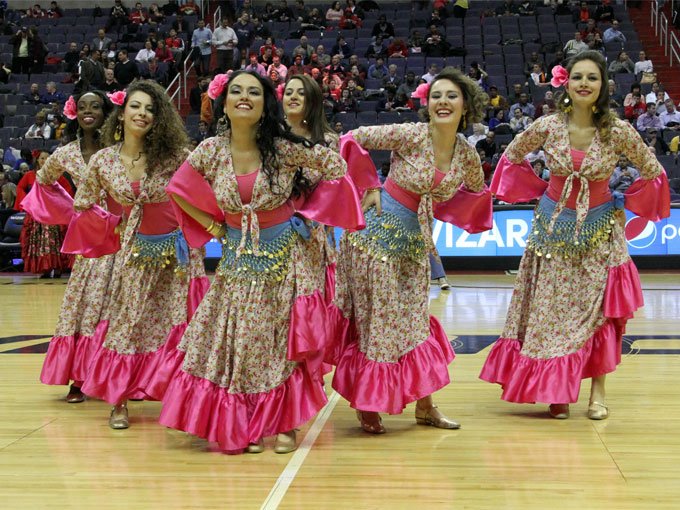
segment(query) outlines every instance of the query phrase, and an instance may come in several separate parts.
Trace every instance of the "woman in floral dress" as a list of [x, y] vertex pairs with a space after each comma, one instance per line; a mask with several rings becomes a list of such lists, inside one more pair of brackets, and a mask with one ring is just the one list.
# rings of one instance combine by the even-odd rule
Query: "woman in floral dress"
[[[88, 366], [96, 349], [96, 343], [91, 341], [101, 316], [106, 291], [113, 266], [113, 255], [107, 255], [100, 258], [76, 257], [63, 300], [55, 335], [51, 340], [40, 377], [44, 384], [64, 385], [73, 379], [66, 401], [70, 403], [79, 403], [85, 399], [80, 388]], [[73, 200], [56, 181], [67, 171], [78, 188], [82, 185], [87, 164], [94, 153], [101, 149], [99, 131], [112, 108], [112, 104], [103, 92], [86, 92], [74, 98], [70, 97], [64, 108], [64, 114], [71, 120], [65, 131], [65, 145], [53, 153], [40, 168], [35, 185], [24, 203], [24, 207], [34, 217], [45, 224], [68, 225], [73, 214]], [[114, 202], [109, 199], [109, 211], [118, 215], [123, 210]], [[100, 205], [107, 206], [106, 200], [100, 200]]]
[[[414, 94], [427, 106], [430, 122], [357, 128], [341, 138], [341, 152], [347, 161], [350, 174], [356, 185], [367, 190], [362, 202], [366, 215], [367, 230], [343, 234], [340, 243], [335, 300], [332, 309], [338, 329], [334, 335], [335, 349], [330, 361], [337, 365], [332, 385], [356, 410], [362, 428], [369, 433], [385, 433], [379, 413], [400, 414], [408, 403], [416, 401], [416, 422], [450, 430], [461, 426], [444, 416], [433, 403], [431, 394], [449, 383], [448, 365], [454, 358], [453, 350], [440, 324], [428, 311], [430, 271], [428, 253], [435, 250], [431, 235], [433, 217], [456, 224], [470, 232], [479, 232], [491, 228], [492, 206], [490, 193], [485, 189], [479, 156], [461, 133], [468, 123], [477, 122], [483, 117], [486, 96], [477, 85], [453, 68], [446, 68], [433, 81], [431, 86], [423, 85]], [[389, 176], [381, 189], [375, 169], [365, 149], [392, 150]]]
[[[84, 181], [76, 194], [74, 205], [77, 212], [71, 220], [63, 251], [97, 257], [116, 252], [114, 267], [106, 295], [105, 315], [97, 326], [95, 337], [98, 347], [88, 368], [82, 389], [84, 393], [114, 404], [109, 421], [111, 428], [121, 429], [129, 427], [127, 398], [146, 398], [148, 385], [163, 354], [163, 345], [181, 337], [193, 312], [207, 289], [208, 283], [203, 266], [203, 249], [188, 249], [174, 215], [165, 188], [184, 157], [188, 140], [178, 113], [161, 87], [152, 81], [136, 81], [125, 90], [110, 96], [117, 107], [104, 124], [102, 131], [103, 143], [108, 146], [91, 157]], [[124, 208], [122, 218], [104, 210], [98, 204], [103, 193], [107, 193]]]
[[[625, 207], [651, 222], [669, 216], [669, 188], [664, 170], [633, 127], [609, 113], [609, 93], [605, 60], [599, 53], [587, 51], [572, 58], [566, 68], [557, 67], [553, 72], [553, 86], [565, 84], [566, 91], [559, 100], [560, 113], [540, 118], [512, 142], [499, 163], [492, 182], [492, 189], [497, 197], [507, 202], [527, 201], [541, 197], [519, 270], [504, 330], [488, 356], [480, 378], [503, 385], [503, 400], [521, 403], [547, 402], [552, 417], [562, 419], [569, 417], [569, 404], [577, 401], [582, 378], [592, 378], [588, 417], [592, 419], [608, 418], [608, 409], [605, 403], [605, 375], [614, 371], [621, 358], [621, 342], [626, 322], [643, 303], [638, 273], [628, 254], [624, 229], [623, 196], [611, 197], [607, 184], [620, 154], [625, 154], [640, 171], [641, 177], [625, 192]], [[523, 157], [542, 145], [552, 175], [549, 184], [537, 177]]]
[[[24, 263], [24, 271], [34, 273], [41, 273], [41, 278], [48, 278], [53, 274], [54, 278], [59, 278], [62, 272], [72, 267], [72, 257], [65, 255], [60, 252], [66, 230], [65, 225], [52, 225], [39, 222], [34, 219], [31, 214], [27, 212], [20, 234], [20, 240], [22, 256]], [[37, 172], [49, 157], [49, 152], [41, 151], [37, 159], [36, 170], [30, 170], [22, 178], [17, 185], [17, 192], [16, 207], [23, 209], [22, 203], [35, 184]], [[73, 196], [73, 190], [70, 184], [64, 177], [60, 176], [58, 182], [69, 195]]]
[[345, 176], [346, 164], [338, 153], [320, 144], [314, 145], [290, 132], [279, 112], [275, 92], [269, 81], [250, 71], [237, 71], [229, 78], [220, 74], [211, 84], [209, 92], [224, 112], [222, 133], [201, 143], [174, 177], [168, 191], [177, 203], [180, 222], [190, 245], [200, 245], [212, 237], [223, 238], [223, 255], [209, 291], [196, 313], [174, 355], [165, 360], [175, 371], [164, 397], [160, 423], [219, 443], [221, 449], [234, 453], [264, 451], [263, 437], [276, 435], [275, 452], [285, 454], [296, 449], [295, 428], [307, 421], [327, 402], [319, 375], [327, 336], [327, 307], [324, 296], [325, 279], [323, 254], [317, 243], [307, 241], [311, 235], [305, 221], [296, 216], [293, 201], [304, 194], [304, 203], [297, 206], [297, 213], [320, 223], [347, 228], [363, 228], [363, 218], [356, 190]]

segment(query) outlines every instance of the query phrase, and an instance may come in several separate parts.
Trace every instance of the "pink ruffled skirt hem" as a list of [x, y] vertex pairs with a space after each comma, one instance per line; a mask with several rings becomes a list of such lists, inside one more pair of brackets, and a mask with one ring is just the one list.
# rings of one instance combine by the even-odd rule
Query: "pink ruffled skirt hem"
[[[453, 360], [455, 355], [446, 334], [436, 318], [430, 316], [430, 335], [426, 340], [404, 355], [395, 363], [378, 362], [367, 359], [365, 354], [359, 350], [355, 330], [351, 321], [343, 318], [339, 325], [343, 330], [338, 338], [345, 338], [344, 347], [339, 345], [330, 357], [337, 364], [333, 380], [333, 388], [349, 402], [352, 408], [365, 411], [385, 412], [391, 414], [400, 414], [407, 404], [427, 396], [449, 384], [450, 380], [448, 366]], [[338, 315], [342, 313], [334, 307]]]

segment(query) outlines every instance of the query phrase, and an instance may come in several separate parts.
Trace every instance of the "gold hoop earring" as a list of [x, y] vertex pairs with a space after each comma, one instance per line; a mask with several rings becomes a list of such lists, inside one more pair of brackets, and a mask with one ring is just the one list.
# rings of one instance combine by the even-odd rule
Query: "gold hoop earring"
[[597, 114], [601, 112], [600, 111], [599, 108], [595, 105], [594, 105], [591, 107], [593, 114]]
[[116, 129], [114, 133], [114, 140], [117, 142], [121, 140], [123, 135], [123, 131], [122, 124], [121, 122], [118, 122]]
[[573, 108], [571, 100], [568, 95], [565, 94], [565, 98], [563, 100], [563, 108], [565, 113], [567, 113], [571, 112]]

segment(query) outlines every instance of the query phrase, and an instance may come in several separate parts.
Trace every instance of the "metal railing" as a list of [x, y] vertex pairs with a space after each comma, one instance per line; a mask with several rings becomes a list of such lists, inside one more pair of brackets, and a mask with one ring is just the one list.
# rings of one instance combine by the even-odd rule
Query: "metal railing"
[[659, 14], [659, 10], [657, 2], [653, 1], [651, 3], [651, 18], [650, 23], [652, 27], [653, 27], [655, 32], [655, 36], [658, 36], [658, 26]]
[[680, 41], [673, 30], [670, 33], [670, 46], [669, 50], [670, 56], [670, 66], [673, 67], [674, 57], [676, 62], [680, 64]]
[[664, 46], [664, 56], [668, 56], [668, 36], [669, 30], [667, 17], [666, 17], [665, 13], [661, 13], [659, 20], [659, 45]]
[[[177, 73], [166, 89], [166, 94], [168, 94], [170, 98], [171, 102], [177, 101], [177, 109], [179, 110], [181, 106], [182, 92], [182, 78], [181, 74], [178, 69]], [[176, 84], [176, 89], [171, 94], [170, 92]]]

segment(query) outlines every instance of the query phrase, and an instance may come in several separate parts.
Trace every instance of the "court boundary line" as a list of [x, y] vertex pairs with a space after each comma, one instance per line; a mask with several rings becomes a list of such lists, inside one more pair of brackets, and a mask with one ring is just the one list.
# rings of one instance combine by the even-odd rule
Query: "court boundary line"
[[277, 480], [269, 494], [259, 510], [277, 510], [287, 491], [305, 460], [312, 447], [333, 411], [341, 396], [337, 392], [333, 391], [328, 402], [320, 412], [299, 446]]

